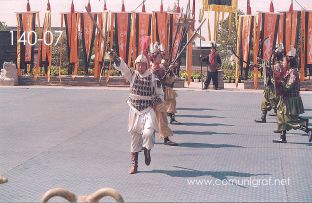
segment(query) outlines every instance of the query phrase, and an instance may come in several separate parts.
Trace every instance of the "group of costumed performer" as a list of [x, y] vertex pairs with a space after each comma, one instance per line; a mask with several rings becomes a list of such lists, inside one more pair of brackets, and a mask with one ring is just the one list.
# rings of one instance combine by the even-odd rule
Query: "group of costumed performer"
[[277, 50], [273, 55], [273, 65], [266, 68], [266, 81], [263, 99], [262, 100], [261, 107], [262, 115], [260, 120], [254, 120], [259, 123], [266, 123], [266, 116], [267, 112], [273, 109], [277, 120], [277, 130], [273, 131], [280, 134], [279, 138], [273, 140], [273, 143], [287, 143], [286, 136], [286, 132], [290, 130], [301, 130], [308, 134], [309, 142], [312, 142], [312, 131], [309, 127], [309, 119], [299, 116], [304, 113], [304, 108], [300, 93], [300, 82], [296, 59], [296, 50], [293, 46], [288, 53], [284, 56], [284, 51], [282, 46], [279, 46]]

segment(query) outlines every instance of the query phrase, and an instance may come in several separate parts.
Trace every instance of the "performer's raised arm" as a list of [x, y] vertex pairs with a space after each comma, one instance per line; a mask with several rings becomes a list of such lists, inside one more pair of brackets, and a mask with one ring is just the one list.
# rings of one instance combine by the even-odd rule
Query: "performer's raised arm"
[[121, 72], [123, 77], [125, 77], [127, 81], [131, 82], [133, 74], [133, 73], [126, 63], [124, 61], [122, 58], [117, 56], [116, 52], [112, 51], [110, 51], [109, 54], [111, 59], [113, 63], [114, 68]]

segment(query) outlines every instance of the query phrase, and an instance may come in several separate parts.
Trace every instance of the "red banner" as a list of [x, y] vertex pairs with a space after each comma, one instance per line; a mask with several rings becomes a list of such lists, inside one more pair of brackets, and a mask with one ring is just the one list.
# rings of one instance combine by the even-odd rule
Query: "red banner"
[[308, 26], [307, 35], [308, 33], [307, 38], [307, 64], [312, 64], [312, 12], [310, 12], [306, 15], [308, 15]]
[[51, 44], [51, 37], [52, 33], [51, 26], [51, 12], [47, 12], [45, 15], [45, 17], [43, 27], [43, 34], [42, 39], [46, 38], [45, 39], [45, 43], [44, 41], [41, 45], [41, 61], [44, 62], [48, 62], [49, 65], [51, 65], [52, 55], [52, 45], [47, 45], [50, 44]]
[[27, 63], [31, 63], [32, 61], [32, 54], [33, 56], [32, 48], [31, 44], [33, 44], [33, 39], [34, 23], [35, 14], [33, 13], [23, 13], [22, 16], [22, 28], [25, 39], [24, 37], [25, 42], [26, 40], [25, 47], [25, 57], [24, 61]]
[[156, 37], [160, 44], [162, 44], [167, 51], [168, 45], [168, 14], [165, 12], [156, 12], [154, 13], [155, 17], [156, 23], [157, 37]]
[[117, 21], [114, 23], [117, 23], [117, 36], [118, 44], [119, 56], [125, 61], [127, 61], [127, 47], [129, 44], [130, 35], [129, 30], [129, 19], [130, 15], [129, 13], [121, 12], [120, 13], [116, 13], [117, 17], [116, 15]]
[[86, 68], [88, 67], [90, 62], [92, 49], [94, 44], [95, 32], [95, 27], [93, 21], [93, 18], [96, 22], [97, 18], [97, 15], [94, 13], [90, 14], [92, 15], [92, 20], [88, 13], [81, 13], [81, 21], [82, 39], [83, 51], [84, 55], [84, 59], [86, 64]]
[[[95, 56], [94, 61], [94, 77], [97, 78], [100, 76], [100, 66], [99, 68], [100, 62], [104, 61], [103, 60], [103, 47], [104, 41], [102, 37], [103, 29], [103, 15], [107, 15], [105, 14], [100, 13], [98, 14], [97, 15], [97, 19], [99, 30], [97, 30], [95, 38], [94, 51]], [[106, 30], [105, 33], [106, 35]]]
[[145, 13], [140, 13], [136, 15], [138, 19], [137, 21], [138, 23], [137, 28], [138, 26], [138, 33], [136, 34], [137, 40], [136, 49], [139, 50], [135, 53], [140, 54], [141, 54], [141, 45], [142, 39], [143, 41], [145, 37], [150, 35], [149, 30], [150, 32], [151, 14]]
[[264, 20], [264, 32], [263, 39], [266, 39], [263, 44], [263, 59], [268, 61], [270, 58], [272, 54], [273, 49], [275, 46], [274, 38], [277, 31], [276, 28], [277, 18], [277, 14], [271, 13], [265, 13], [264, 19], [261, 20]]
[[287, 12], [286, 15], [286, 29], [285, 37], [286, 37], [285, 42], [285, 46], [286, 54], [290, 49], [291, 45], [295, 46], [297, 34], [297, 18], [298, 12], [296, 11], [292, 11], [294, 12]]
[[284, 29], [284, 19], [285, 15], [286, 14], [282, 13], [281, 12], [279, 21], [278, 36], [278, 44], [283, 44], [284, 42], [284, 32], [285, 34]]
[[[243, 56], [243, 60], [247, 62], [249, 59], [250, 53], [250, 49], [251, 43], [250, 45], [251, 33], [251, 28], [252, 20], [253, 20], [252, 16], [241, 16], [243, 22], [242, 39], [242, 44]], [[245, 63], [243, 63], [243, 67], [246, 68], [247, 64]]]
[[69, 50], [69, 62], [72, 64], [76, 64], [78, 61], [78, 13], [69, 13], [64, 15], [66, 16], [64, 17], [65, 21], [66, 28], [67, 34], [67, 42]]

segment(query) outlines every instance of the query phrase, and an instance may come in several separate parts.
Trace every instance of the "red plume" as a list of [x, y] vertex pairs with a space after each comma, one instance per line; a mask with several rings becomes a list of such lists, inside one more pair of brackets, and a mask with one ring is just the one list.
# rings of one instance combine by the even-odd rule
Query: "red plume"
[[246, 11], [247, 15], [251, 15], [251, 9], [250, 4], [250, 0], [247, 0], [247, 13]]
[[31, 11], [29, 0], [27, 0], [27, 10], [28, 12]]
[[289, 10], [289, 12], [293, 12], [293, 0], [291, 2], [291, 4]]
[[90, 0], [89, 1], [87, 7], [87, 11], [90, 12], [91, 12], [91, 7]]
[[107, 9], [106, 0], [104, 0], [104, 11], [108, 10]]
[[163, 0], [161, 0], [160, 12], [163, 12]]
[[271, 0], [270, 7], [270, 12], [274, 12], [274, 6], [272, 1]]
[[74, 13], [75, 11], [73, 0], [72, 0], [71, 7], [71, 13]]
[[122, 12], [125, 12], [125, 7], [124, 0], [122, 0]]
[[47, 11], [50, 11], [51, 10], [51, 6], [49, 0], [48, 0], [47, 7]]
[[142, 11], [142, 12], [146, 12], [144, 0], [143, 0]]
[[142, 54], [146, 56], [148, 59], [148, 49], [150, 42], [150, 37], [148, 36], [144, 36], [141, 42], [141, 48]]

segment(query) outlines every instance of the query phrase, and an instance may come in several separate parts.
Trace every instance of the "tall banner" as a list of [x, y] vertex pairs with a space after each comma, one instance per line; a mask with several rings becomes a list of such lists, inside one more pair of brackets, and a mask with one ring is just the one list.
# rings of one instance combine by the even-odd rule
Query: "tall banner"
[[286, 15], [284, 33], [285, 31], [285, 42], [284, 42], [286, 54], [290, 49], [292, 45], [293, 46], [296, 48], [297, 48], [297, 46], [299, 38], [300, 18], [300, 12], [296, 11], [292, 11], [294, 12], [288, 12], [284, 15]]
[[[242, 29], [243, 25], [242, 27], [243, 21], [242, 23], [242, 18], [239, 18], [238, 26], [237, 39], [237, 43], [236, 52], [240, 57], [241, 55], [241, 49], [242, 51], [241, 47]], [[242, 67], [242, 61], [237, 58], [239, 57], [236, 57], [236, 62], [235, 73], [235, 77], [236, 87], [238, 86], [239, 72], [239, 67]]]
[[[109, 23], [108, 27], [109, 39], [109, 48], [112, 49], [114, 47], [118, 47], [116, 46], [118, 45], [114, 46], [114, 41], [116, 37], [115, 34], [116, 36], [116, 30], [118, 30], [114, 28], [116, 27], [115, 22], [117, 13], [110, 13], [108, 21]], [[106, 77], [106, 81], [107, 83], [111, 74], [112, 68], [112, 62], [110, 62], [108, 71], [107, 72]]]
[[136, 16], [136, 32], [135, 36], [136, 38], [135, 43], [136, 41], [135, 52], [134, 50], [135, 55], [134, 58], [135, 58], [142, 52], [141, 47], [140, 45], [142, 41], [146, 36], [150, 36], [151, 34], [151, 21], [152, 15], [148, 13], [137, 13]]
[[[17, 13], [18, 27], [18, 40], [20, 40], [20, 43], [17, 43], [20, 54], [19, 59], [19, 64], [18, 71], [20, 74], [20, 69], [23, 67], [26, 73], [30, 73], [31, 71], [30, 66], [33, 64], [34, 60], [34, 46], [31, 45], [35, 43], [35, 34], [36, 16], [39, 15], [38, 12], [26, 12], [22, 13]], [[25, 66], [27, 63], [27, 69]]]
[[[253, 21], [253, 16], [240, 16], [240, 18], [242, 18], [243, 25], [242, 34], [242, 44], [243, 60], [247, 62], [251, 61], [250, 60], [250, 48], [252, 44], [251, 41], [252, 32], [253, 28], [252, 29]], [[247, 64], [245, 63], [243, 63], [243, 67], [246, 68], [247, 66]]]
[[116, 46], [117, 52], [118, 52], [120, 57], [125, 61], [127, 61], [128, 60], [129, 50], [130, 35], [131, 19], [131, 13], [121, 12], [117, 13], [115, 13], [115, 41], [117, 42]]
[[169, 48], [171, 51], [172, 60], [174, 60], [177, 55], [179, 50], [178, 50], [182, 40], [183, 34], [183, 28], [184, 26], [182, 24], [184, 19], [180, 19], [180, 14], [176, 13], [172, 14], [170, 14], [170, 34], [171, 32], [170, 40], [170, 44]]
[[85, 75], [88, 75], [88, 70], [91, 60], [91, 56], [93, 48], [95, 38], [95, 34], [96, 28], [94, 25], [93, 20], [94, 19], [95, 22], [97, 22], [97, 14], [95, 13], [91, 13], [92, 17], [92, 20], [88, 13], [85, 12], [80, 14], [81, 23], [82, 41], [83, 52], [85, 65]]
[[50, 81], [50, 70], [52, 63], [52, 42], [51, 35], [52, 37], [51, 20], [51, 11], [47, 11], [45, 14], [44, 22], [43, 24], [43, 28], [42, 39], [45, 39], [43, 43], [40, 44], [41, 47], [40, 60], [41, 65], [44, 67], [44, 71], [47, 77], [48, 81]]
[[[97, 19], [99, 30], [96, 30], [95, 40], [94, 51], [94, 57], [95, 55], [94, 62], [94, 76], [95, 78], [99, 78], [101, 73], [100, 63], [103, 66], [105, 51], [108, 47], [107, 48], [108, 44], [107, 42], [108, 40], [108, 12], [104, 12], [102, 13], [98, 13], [97, 15]], [[105, 41], [103, 38], [103, 37], [106, 39]]]
[[307, 43], [307, 64], [312, 64], [312, 12], [308, 12], [310, 13], [307, 13], [307, 20], [308, 18], [307, 23], [308, 24], [307, 31], [307, 41], [306, 39]]
[[254, 70], [254, 88], [257, 89], [258, 89], [258, 79], [259, 71], [257, 65], [258, 65], [258, 61], [257, 59], [259, 52], [259, 45], [260, 35], [259, 22], [257, 18], [255, 16], [254, 19], [254, 35], [253, 52], [253, 60], [255, 65]]
[[300, 38], [301, 36], [300, 43], [300, 67], [300, 81], [304, 81], [305, 76], [306, 58], [307, 54], [306, 56], [306, 13], [307, 12], [303, 11], [301, 13], [301, 30]]
[[163, 45], [166, 50], [168, 50], [168, 25], [169, 21], [168, 17], [168, 13], [164, 12], [154, 12], [153, 14], [155, 17], [156, 24], [155, 22], [156, 28], [156, 39], [159, 43]]
[[278, 15], [274, 13], [262, 13], [262, 19], [263, 39], [263, 46], [262, 55], [264, 60], [268, 61], [270, 58], [275, 47], [277, 36], [278, 27], [279, 23], [279, 15]]
[[132, 18], [131, 27], [130, 52], [132, 59], [135, 60], [138, 55], [142, 52], [141, 48], [142, 40], [147, 36], [151, 36], [151, 32], [152, 14], [146, 13], [142, 12], [144, 13], [133, 13]]
[[65, 15], [64, 13], [64, 18], [66, 30], [67, 40], [67, 45], [69, 60], [70, 65], [74, 65], [74, 69], [73, 78], [78, 74], [79, 58], [78, 53], [78, 42], [79, 44], [78, 37], [79, 18], [79, 14], [77, 13], [66, 13]]
[[285, 25], [285, 21], [286, 17], [285, 19], [286, 14], [284, 13], [280, 13], [279, 23], [278, 34], [278, 44], [284, 44], [284, 39], [285, 31], [284, 29]]

